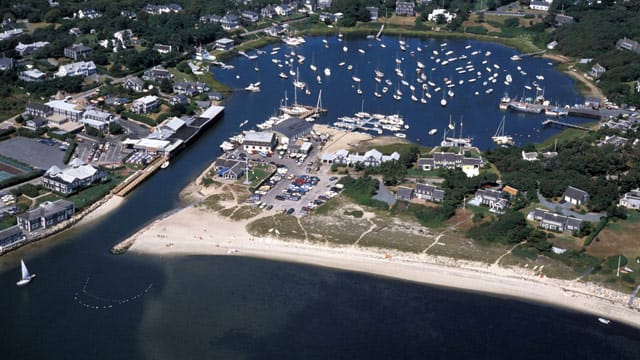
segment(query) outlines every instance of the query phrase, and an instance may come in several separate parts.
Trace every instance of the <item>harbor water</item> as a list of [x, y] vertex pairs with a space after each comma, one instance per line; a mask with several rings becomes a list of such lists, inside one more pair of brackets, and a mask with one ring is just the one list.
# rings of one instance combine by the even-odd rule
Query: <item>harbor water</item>
[[[270, 47], [255, 60], [235, 58], [233, 70], [214, 70], [218, 78], [239, 88], [260, 80], [262, 91], [256, 94], [239, 91], [228, 99], [225, 116], [164, 168], [132, 192], [118, 209], [103, 218], [0, 257], [1, 355], [7, 359], [192, 359], [196, 358], [255, 359], [309, 358], [320, 359], [474, 358], [479, 359], [602, 358], [635, 359], [640, 349], [640, 330], [617, 323], [600, 324], [596, 317], [512, 299], [422, 285], [373, 276], [308, 266], [245, 258], [192, 256], [154, 257], [135, 254], [110, 255], [109, 248], [179, 205], [178, 192], [202, 171], [220, 151], [217, 145], [237, 131], [242, 120], [254, 125], [272, 114], [287, 88], [292, 100], [291, 82], [280, 80], [269, 57]], [[402, 114], [410, 125], [408, 138], [428, 144], [437, 140], [424, 135], [427, 128], [443, 128], [452, 118], [464, 117], [464, 130], [479, 147], [487, 147], [501, 116], [496, 104], [503, 91], [497, 87], [486, 97], [475, 98], [472, 91], [459, 89], [445, 108], [437, 104], [414, 104], [409, 100], [380, 99], [389, 105], [388, 109], [371, 96], [356, 95], [350, 78], [335, 65], [341, 61], [352, 64], [368, 87], [373, 83], [373, 72], [382, 53], [394, 60], [396, 39], [385, 39], [386, 49], [371, 40], [346, 40], [353, 52], [343, 53], [336, 38], [328, 39], [328, 50], [317, 37], [295, 51], [305, 53], [305, 72], [314, 57], [319, 70], [332, 65], [331, 78], [323, 81], [323, 106], [330, 110], [325, 119], [360, 112], [363, 98], [365, 111]], [[544, 73], [545, 96], [561, 103], [572, 103], [579, 100], [571, 81], [539, 59], [525, 59], [519, 63], [531, 73]], [[534, 116], [509, 114], [506, 131], [538, 142], [555, 130], [537, 131], [540, 119]], [[493, 53], [489, 58], [504, 69], [514, 51], [494, 44], [447, 40], [447, 47], [461, 53], [467, 45]], [[28, 287], [16, 288], [21, 257], [37, 276]], [[421, 41], [423, 51], [440, 48], [440, 41]], [[314, 90], [302, 100], [315, 104]], [[419, 40], [407, 38], [411, 50], [415, 50]], [[391, 78], [394, 69], [382, 70]]]

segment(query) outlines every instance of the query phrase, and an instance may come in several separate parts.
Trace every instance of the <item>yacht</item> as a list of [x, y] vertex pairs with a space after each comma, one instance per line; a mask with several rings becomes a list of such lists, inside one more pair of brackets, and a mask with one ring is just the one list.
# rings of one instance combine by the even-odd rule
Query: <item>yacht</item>
[[331, 75], [331, 71], [330, 68], [326, 67], [324, 70], [324, 75], [328, 77], [329, 76]]
[[245, 88], [246, 91], [253, 92], [259, 92], [260, 90], [260, 82], [255, 82], [257, 83], [251, 83], [247, 86]]
[[431, 129], [428, 133], [431, 137], [432, 136], [436, 134], [438, 130], [435, 128]]

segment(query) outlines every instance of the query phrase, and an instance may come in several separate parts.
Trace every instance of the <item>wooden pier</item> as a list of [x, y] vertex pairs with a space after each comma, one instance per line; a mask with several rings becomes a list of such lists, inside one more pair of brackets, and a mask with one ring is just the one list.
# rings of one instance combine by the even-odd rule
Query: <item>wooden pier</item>
[[544, 127], [548, 127], [553, 126], [564, 128], [565, 127], [567, 128], [571, 128], [586, 131], [590, 131], [591, 129], [577, 125], [564, 122], [550, 119], [548, 119], [544, 121], [543, 120], [542, 124]]

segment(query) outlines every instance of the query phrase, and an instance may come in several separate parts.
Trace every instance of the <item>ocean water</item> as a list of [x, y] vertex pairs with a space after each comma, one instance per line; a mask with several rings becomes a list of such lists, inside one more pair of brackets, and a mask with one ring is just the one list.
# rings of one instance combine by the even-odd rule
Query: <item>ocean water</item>
[[[218, 145], [235, 131], [244, 119], [257, 122], [270, 114], [284, 92], [285, 85], [274, 75], [274, 86], [283, 88], [267, 92], [268, 79], [261, 79], [263, 91], [255, 95], [240, 91], [228, 100], [226, 115], [195, 143], [172, 160], [171, 166], [159, 172], [130, 194], [123, 205], [104, 218], [0, 257], [0, 353], [2, 359], [182, 359], [205, 358], [228, 359], [343, 359], [465, 358], [484, 359], [508, 358], [523, 359], [568, 358], [607, 359], [636, 359], [640, 348], [640, 330], [614, 322], [605, 327], [593, 316], [511, 299], [452, 290], [367, 275], [301, 265], [235, 257], [155, 257], [132, 254], [113, 256], [108, 251], [110, 247], [155, 219], [180, 205], [177, 194], [219, 154]], [[326, 118], [353, 113], [361, 108], [359, 97], [351, 97], [350, 80], [332, 68], [337, 83], [343, 80], [343, 87], [326, 91], [325, 105], [330, 111]], [[497, 120], [497, 102], [475, 109], [475, 113], [487, 110], [485, 127], [475, 124], [477, 142], [492, 132]], [[242, 84], [256, 74], [249, 59], [238, 59], [236, 70], [219, 74]], [[463, 49], [468, 44], [492, 51], [491, 57], [508, 59], [514, 51], [496, 45], [448, 41], [448, 48]], [[16, 288], [21, 257], [38, 276], [28, 287]], [[557, 91], [567, 85], [567, 96], [558, 98], [559, 103], [579, 98], [571, 88], [571, 81], [550, 69], [544, 81], [558, 77]], [[322, 42], [311, 38], [305, 48], [321, 67]], [[423, 109], [424, 117], [448, 123], [448, 113], [443, 121], [434, 113], [442, 109], [437, 107]], [[544, 139], [549, 133], [523, 126], [521, 132]], [[361, 55], [356, 51], [344, 60], [354, 64]], [[348, 39], [349, 48], [368, 45]], [[532, 124], [538, 120], [522, 116], [523, 123]], [[408, 119], [412, 118], [410, 110], [401, 110]], [[422, 132], [413, 122], [410, 131]], [[471, 136], [472, 121], [465, 121]], [[418, 40], [408, 40], [414, 49]], [[463, 98], [459, 90], [453, 99]], [[256, 73], [266, 73], [266, 66]], [[467, 111], [458, 104], [461, 113]]]

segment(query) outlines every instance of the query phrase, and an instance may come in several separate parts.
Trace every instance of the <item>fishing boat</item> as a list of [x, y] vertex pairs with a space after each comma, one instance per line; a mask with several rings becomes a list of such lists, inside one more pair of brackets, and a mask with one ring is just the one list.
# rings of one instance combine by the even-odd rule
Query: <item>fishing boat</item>
[[429, 130], [428, 135], [432, 136], [436, 134], [438, 130], [436, 128], [432, 128], [434, 129]]
[[36, 274], [30, 274], [23, 260], [21, 260], [21, 279], [17, 282], [16, 283], [17, 286], [23, 286], [28, 284], [32, 279], [36, 277]]
[[504, 130], [505, 124], [505, 117], [504, 115], [492, 139], [496, 144], [505, 146], [509, 145], [514, 145], [514, 141], [512, 137], [504, 134], [505, 128]]
[[302, 37], [294, 37], [288, 36], [290, 37], [283, 37], [282, 40], [286, 45], [293, 46], [297, 46], [302, 44], [306, 42], [304, 38]]

